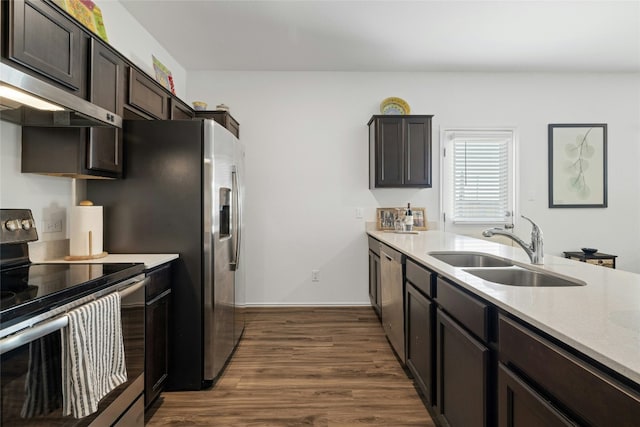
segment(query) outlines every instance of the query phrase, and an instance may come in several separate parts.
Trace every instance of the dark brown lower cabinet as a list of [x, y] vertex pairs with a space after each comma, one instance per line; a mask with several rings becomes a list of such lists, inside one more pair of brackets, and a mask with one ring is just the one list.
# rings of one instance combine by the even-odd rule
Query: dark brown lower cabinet
[[406, 309], [406, 331], [407, 335], [406, 342], [407, 349], [406, 358], [406, 364], [419, 388], [422, 392], [427, 402], [432, 405], [435, 403], [435, 393], [433, 388], [434, 366], [432, 354], [434, 346], [433, 339], [433, 321], [435, 314], [435, 304], [426, 297], [409, 282], [407, 282], [405, 299]]
[[578, 425], [567, 418], [514, 373], [500, 363], [498, 367], [498, 427], [569, 427]]
[[[533, 329], [513, 319], [500, 315], [498, 319], [499, 337], [499, 361], [513, 371], [518, 373], [520, 378], [526, 378], [527, 383], [536, 384], [536, 389], [557, 407], [561, 407], [564, 414], [576, 421], [578, 425], [585, 425], [593, 427], [637, 427], [640, 423], [640, 393], [635, 389], [630, 387], [591, 364], [581, 357], [549, 340]], [[499, 410], [501, 414], [509, 409], [508, 403], [505, 409], [503, 404]]]
[[147, 287], [147, 298], [145, 310], [146, 323], [145, 338], [145, 407], [149, 406], [159, 395], [163, 389], [168, 378], [169, 350], [169, 339], [168, 332], [170, 317], [170, 302], [171, 286], [170, 263], [148, 273], [150, 281]]
[[453, 427], [484, 427], [488, 426], [487, 414], [489, 356], [489, 349], [460, 326], [454, 320], [437, 308], [437, 407], [440, 419], [443, 425]]

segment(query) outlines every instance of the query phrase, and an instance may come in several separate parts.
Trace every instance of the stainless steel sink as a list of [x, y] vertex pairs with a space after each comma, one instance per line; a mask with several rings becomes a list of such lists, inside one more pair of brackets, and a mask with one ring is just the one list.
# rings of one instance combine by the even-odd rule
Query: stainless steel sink
[[465, 269], [462, 270], [487, 281], [500, 284], [512, 286], [533, 287], [554, 287], [583, 286], [587, 284], [579, 280], [571, 279], [571, 280], [548, 274], [524, 269], [516, 267], [510, 268], [476, 269]]
[[447, 252], [430, 252], [429, 255], [452, 266], [459, 267], [508, 267], [514, 265], [510, 261], [492, 255], [470, 252], [451, 251]]

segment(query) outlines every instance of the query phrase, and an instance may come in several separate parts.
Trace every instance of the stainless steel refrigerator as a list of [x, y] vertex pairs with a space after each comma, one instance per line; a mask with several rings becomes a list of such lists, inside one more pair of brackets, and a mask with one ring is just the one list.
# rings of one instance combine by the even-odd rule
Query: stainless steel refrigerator
[[214, 120], [201, 119], [188, 121], [126, 121], [123, 126], [125, 173], [124, 179], [111, 181], [96, 180], [87, 182], [87, 197], [96, 204], [104, 206], [104, 248], [111, 253], [179, 253], [180, 258], [174, 263], [170, 317], [168, 390], [194, 390], [208, 387], [216, 380], [236, 346], [244, 329], [244, 262], [242, 255], [244, 150], [239, 140]]

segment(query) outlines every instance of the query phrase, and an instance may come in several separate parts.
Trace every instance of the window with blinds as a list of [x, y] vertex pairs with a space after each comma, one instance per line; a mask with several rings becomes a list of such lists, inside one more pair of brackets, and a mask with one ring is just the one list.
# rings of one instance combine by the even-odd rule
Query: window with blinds
[[462, 131], [452, 132], [445, 136], [445, 166], [444, 170], [446, 174], [443, 178], [446, 184], [443, 190], [449, 192], [444, 199], [450, 202], [444, 205], [449, 217], [445, 220], [458, 224], [501, 224], [510, 223], [514, 203], [513, 164], [513, 133], [509, 131], [497, 131]]

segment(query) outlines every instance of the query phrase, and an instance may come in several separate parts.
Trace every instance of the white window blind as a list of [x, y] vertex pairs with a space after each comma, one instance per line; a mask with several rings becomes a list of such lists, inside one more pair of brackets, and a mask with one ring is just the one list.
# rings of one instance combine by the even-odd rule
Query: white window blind
[[447, 183], [444, 190], [449, 192], [444, 199], [450, 202], [445, 204], [445, 210], [448, 214], [446, 220], [458, 224], [500, 224], [511, 223], [514, 202], [513, 187], [513, 132], [487, 131], [466, 131], [446, 132], [446, 161], [448, 173], [443, 178]]

